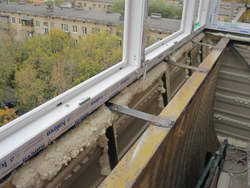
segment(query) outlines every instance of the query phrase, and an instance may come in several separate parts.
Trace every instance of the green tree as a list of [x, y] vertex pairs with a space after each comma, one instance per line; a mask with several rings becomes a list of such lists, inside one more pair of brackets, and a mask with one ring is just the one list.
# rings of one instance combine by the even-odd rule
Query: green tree
[[[114, 36], [107, 31], [102, 33], [87, 35], [87, 39], [79, 39], [76, 45], [73, 41], [67, 34], [59, 30], [52, 30], [49, 35], [38, 35], [16, 43], [11, 37], [5, 37], [4, 43], [0, 43], [1, 46], [0, 51], [0, 73], [3, 78], [0, 82], [0, 96], [2, 99], [4, 88], [10, 84], [14, 89], [16, 98], [18, 98], [17, 107], [21, 115], [22, 114], [30, 110], [73, 87], [75, 85], [95, 75], [122, 60], [122, 48], [117, 42], [118, 38]], [[9, 46], [13, 46], [13, 49], [9, 49]]]
[[0, 31], [0, 79], [0, 87], [2, 87], [6, 85], [11, 86], [12, 86], [12, 82], [14, 74], [15, 69], [15, 65], [18, 52], [20, 51], [21, 47], [16, 40], [15, 34], [16, 30], [12, 27], [5, 31]]
[[111, 9], [113, 12], [117, 12], [120, 13], [121, 11], [125, 11], [125, 0], [117, 0], [112, 4]]
[[46, 100], [44, 97], [45, 86], [46, 88], [45, 82], [37, 77], [37, 72], [30, 63], [25, 63], [23, 67], [23, 68], [16, 72], [15, 77], [15, 83], [16, 85], [15, 90], [15, 94], [18, 99], [18, 108], [22, 114], [23, 113], [26, 112], [32, 109], [45, 102]]
[[161, 14], [163, 18], [176, 19], [181, 19], [182, 17], [182, 7], [175, 7], [174, 5], [170, 4], [166, 4], [165, 2], [161, 1], [154, 1], [149, 3], [148, 15], [151, 15], [153, 13], [159, 13]]
[[122, 50], [121, 46], [117, 43], [118, 38], [114, 36], [111, 33], [108, 37], [106, 32], [103, 32], [103, 33], [87, 35], [87, 39], [82, 41], [81, 39], [78, 43], [78, 53], [81, 54], [81, 61], [79, 61], [78, 68], [78, 72], [80, 76], [80, 77], [75, 79], [74, 85], [76, 85], [89, 78], [93, 76], [110, 67], [118, 62], [122, 61]]

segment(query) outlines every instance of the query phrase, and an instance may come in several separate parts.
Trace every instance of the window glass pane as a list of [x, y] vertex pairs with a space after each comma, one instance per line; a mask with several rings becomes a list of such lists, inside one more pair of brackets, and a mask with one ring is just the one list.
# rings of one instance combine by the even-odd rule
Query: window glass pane
[[[225, 22], [232, 22], [237, 15], [238, 14], [239, 14], [241, 10], [245, 7], [246, 1], [247, 0], [235, 0], [234, 5], [231, 0], [221, 0], [220, 5], [220, 7], [218, 15], [218, 21]], [[248, 14], [244, 14], [237, 22], [248, 22], [249, 18]], [[248, 6], [250, 5], [250, 1], [248, 1]]]
[[73, 33], [77, 33], [77, 26], [73, 26]]
[[163, 39], [180, 30], [182, 17], [183, 5], [182, 1], [166, 1], [166, 2], [162, 0], [152, 0], [148, 5], [148, 11], [147, 28], [146, 43], [146, 47], [147, 47]]
[[85, 35], [87, 34], [87, 27], [82, 27], [82, 34]]
[[40, 23], [37, 19], [36, 22], [36, 27], [40, 27]]
[[[242, 10], [245, 6], [246, 1], [244, 0], [235, 0], [234, 5], [231, 0], [221, 0], [220, 7], [218, 15], [218, 21], [226, 22], [230, 22], [236, 17], [239, 12], [240, 14], [241, 8]], [[248, 4], [250, 4], [250, 1], [248, 1]], [[243, 18], [244, 20], [244, 15]]]
[[15, 17], [12, 17], [12, 23], [15, 24]]
[[[42, 16], [34, 7], [34, 14], [26, 15], [12, 15], [8, 17], [7, 22], [13, 23], [20, 22], [24, 27], [16, 27], [17, 32], [18, 44], [23, 45], [15, 56], [18, 57], [18, 61], [14, 63], [16, 70], [10, 72], [16, 75], [9, 74], [6, 78], [12, 79], [11, 81], [7, 80], [6, 83], [14, 83], [15, 96], [18, 100], [17, 105], [21, 115], [77, 85], [105, 70], [122, 61], [124, 10], [125, 1], [117, 1], [116, 9], [111, 14], [111, 7], [108, 2], [100, 2], [96, 1], [95, 9], [93, 12], [93, 2], [87, 1], [83, 1], [79, 2], [84, 8], [78, 11], [72, 8], [68, 9], [59, 9], [61, 18], [50, 16], [52, 17]], [[80, 5], [77, 1], [75, 5]], [[24, 40], [27, 36], [29, 40]], [[91, 11], [88, 10], [91, 5]], [[54, 10], [56, 12], [57, 5]], [[12, 63], [12, 60], [8, 61]]]

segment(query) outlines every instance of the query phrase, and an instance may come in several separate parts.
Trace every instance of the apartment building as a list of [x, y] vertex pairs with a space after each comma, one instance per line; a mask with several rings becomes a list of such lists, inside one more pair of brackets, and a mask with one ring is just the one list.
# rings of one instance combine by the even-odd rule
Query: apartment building
[[[30, 37], [37, 34], [46, 34], [50, 33], [53, 28], [62, 30], [69, 35], [72, 39], [77, 40], [81, 37], [85, 38], [87, 34], [102, 32], [106, 31], [110, 34], [114, 34], [120, 37], [120, 30], [116, 32], [117, 26], [123, 26], [124, 21], [120, 19], [121, 14], [117, 13], [108, 13], [101, 11], [96, 11], [69, 9], [62, 9], [58, 7], [54, 8], [53, 12], [46, 12], [47, 8], [45, 5], [35, 6], [31, 4], [20, 5], [17, 3], [10, 3], [8, 5], [3, 3], [0, 9], [0, 29], [5, 29], [9, 27], [9, 26], [16, 30], [17, 36], [19, 38], [26, 37]], [[159, 19], [155, 19], [149, 18], [148, 21], [150, 31], [150, 35], [157, 41], [168, 36], [174, 32], [180, 29], [181, 20]]]
[[116, 1], [114, 0], [76, 0], [75, 2], [75, 6], [78, 8], [86, 10], [95, 11], [106, 11], [104, 12], [111, 10], [111, 5]]

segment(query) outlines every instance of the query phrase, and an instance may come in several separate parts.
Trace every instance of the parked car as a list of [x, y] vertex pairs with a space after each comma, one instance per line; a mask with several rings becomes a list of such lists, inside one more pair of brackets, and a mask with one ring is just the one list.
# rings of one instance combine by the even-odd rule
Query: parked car
[[60, 6], [62, 8], [71, 8], [72, 6], [73, 5], [69, 2], [63, 2], [65, 3], [61, 3]]

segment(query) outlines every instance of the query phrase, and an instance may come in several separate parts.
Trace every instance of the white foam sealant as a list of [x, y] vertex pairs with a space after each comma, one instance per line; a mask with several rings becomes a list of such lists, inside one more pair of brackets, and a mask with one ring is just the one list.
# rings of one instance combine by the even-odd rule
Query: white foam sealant
[[[106, 141], [104, 137], [106, 130], [112, 123], [114, 119], [114, 115], [106, 106], [102, 105], [97, 111], [90, 115], [84, 120], [78, 124], [75, 128], [71, 130], [66, 134], [61, 137], [55, 142], [47, 148], [41, 152], [38, 156], [30, 160], [12, 174], [11, 178], [12, 184], [18, 188], [35, 187], [41, 187], [45, 180], [51, 180], [57, 173], [61, 169], [63, 165], [67, 164], [71, 159], [76, 157], [80, 152], [84, 150], [83, 148], [90, 146], [97, 142], [102, 147], [104, 147], [104, 155], [107, 149], [105, 145], [107, 141]], [[106, 170], [106, 164], [100, 162], [101, 165], [104, 164]]]

